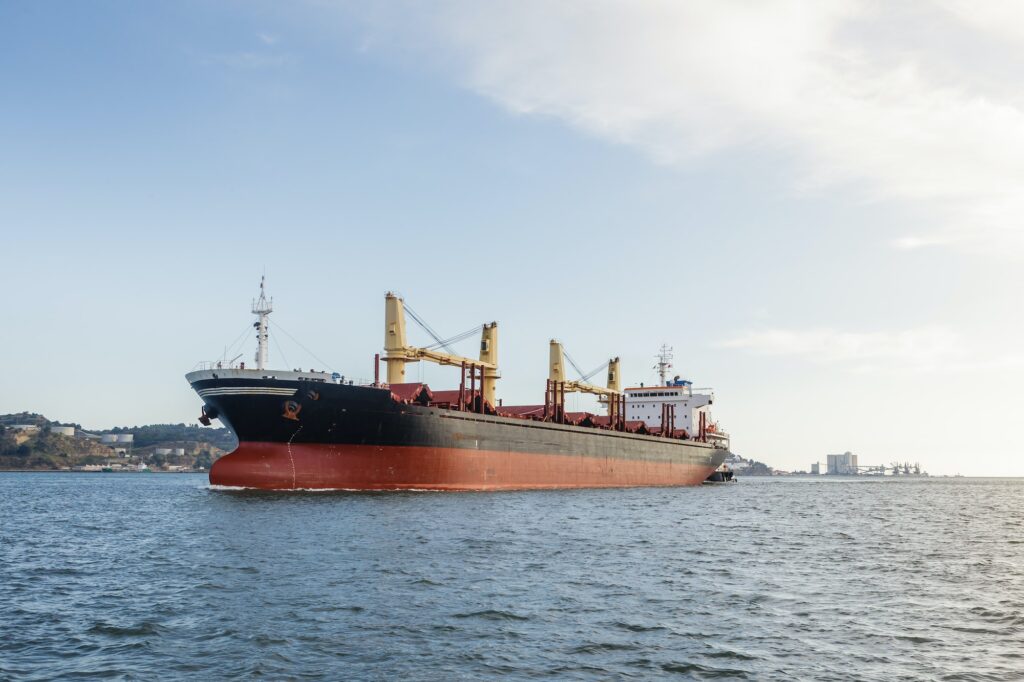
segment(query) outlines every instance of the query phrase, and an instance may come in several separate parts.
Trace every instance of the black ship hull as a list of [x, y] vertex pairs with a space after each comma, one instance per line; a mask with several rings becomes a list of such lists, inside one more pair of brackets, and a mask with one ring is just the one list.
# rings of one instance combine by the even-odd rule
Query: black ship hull
[[388, 388], [350, 385], [300, 377], [282, 377], [250, 370], [205, 371], [191, 373], [187, 378], [203, 400], [206, 415], [221, 419], [238, 437], [240, 447], [216, 462], [210, 472], [211, 484], [270, 489], [406, 489], [473, 490], [592, 487], [694, 485], [703, 482], [725, 458], [729, 451], [717, 444], [625, 432], [590, 426], [579, 426], [420, 405], [399, 400]]

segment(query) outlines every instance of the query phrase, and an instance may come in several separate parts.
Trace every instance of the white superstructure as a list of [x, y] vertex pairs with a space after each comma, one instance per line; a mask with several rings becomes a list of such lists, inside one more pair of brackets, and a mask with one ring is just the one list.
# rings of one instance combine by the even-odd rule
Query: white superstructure
[[670, 430], [674, 432], [684, 430], [689, 438], [704, 441], [716, 441], [728, 449], [728, 436], [711, 420], [710, 407], [714, 400], [712, 389], [694, 389], [691, 382], [677, 376], [667, 380], [668, 372], [672, 367], [673, 349], [664, 343], [656, 356], [657, 361], [653, 368], [659, 374], [660, 384], [648, 387], [642, 385], [625, 389], [625, 417], [627, 421], [642, 421], [649, 430], [659, 432]]
[[710, 406], [713, 402], [713, 393], [693, 393], [691, 382], [675, 379], [663, 386], [639, 387], [625, 389], [626, 401], [626, 419], [643, 421], [649, 428], [660, 429], [665, 411], [664, 406], [669, 405], [674, 412], [676, 429], [684, 429], [692, 436], [698, 435], [703, 415], [704, 425], [710, 425]]

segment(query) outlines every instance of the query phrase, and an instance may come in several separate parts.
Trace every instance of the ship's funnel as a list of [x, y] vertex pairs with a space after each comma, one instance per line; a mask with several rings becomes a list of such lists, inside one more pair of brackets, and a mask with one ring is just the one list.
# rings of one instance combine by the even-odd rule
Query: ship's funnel
[[617, 394], [621, 393], [621, 385], [619, 368], [620, 362], [620, 357], [616, 357], [609, 360], [608, 367], [607, 384], [607, 388], [613, 391]]
[[405, 318], [403, 300], [391, 292], [387, 292], [385, 300], [385, 339], [384, 343], [385, 355], [384, 359], [387, 364], [387, 379], [389, 384], [405, 383], [405, 365], [407, 361], [405, 350], [407, 346]]
[[557, 340], [553, 339], [550, 341], [549, 380], [561, 382], [566, 381], [566, 375], [564, 367], [564, 355], [562, 345]]
[[479, 358], [483, 362], [488, 363], [494, 367], [483, 369], [482, 392], [483, 396], [492, 406], [497, 404], [496, 399], [496, 381], [500, 376], [497, 368], [498, 360], [498, 336], [497, 321], [488, 324], [484, 324], [482, 328], [481, 344]]

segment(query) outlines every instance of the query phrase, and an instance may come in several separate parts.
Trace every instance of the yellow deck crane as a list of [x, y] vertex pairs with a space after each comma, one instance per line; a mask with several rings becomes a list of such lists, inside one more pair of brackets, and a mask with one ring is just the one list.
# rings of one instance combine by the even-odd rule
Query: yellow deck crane
[[385, 354], [383, 358], [387, 367], [387, 380], [389, 384], [405, 383], [405, 364], [423, 361], [433, 362], [440, 365], [463, 366], [472, 370], [482, 370], [481, 391], [484, 399], [492, 405], [496, 405], [496, 381], [500, 377], [497, 364], [498, 336], [497, 321], [482, 325], [480, 351], [479, 359], [468, 358], [430, 348], [422, 348], [410, 346], [407, 341], [406, 332], [404, 300], [391, 292], [387, 292], [385, 299]]
[[573, 393], [590, 393], [598, 396], [599, 400], [608, 406], [608, 398], [613, 395], [617, 397], [623, 392], [622, 382], [618, 374], [618, 357], [613, 357], [608, 360], [608, 377], [607, 386], [596, 386], [587, 382], [586, 380], [576, 381], [567, 378], [565, 370], [565, 351], [561, 343], [552, 338], [550, 352], [550, 359], [548, 367], [548, 380], [557, 382], [564, 392]]

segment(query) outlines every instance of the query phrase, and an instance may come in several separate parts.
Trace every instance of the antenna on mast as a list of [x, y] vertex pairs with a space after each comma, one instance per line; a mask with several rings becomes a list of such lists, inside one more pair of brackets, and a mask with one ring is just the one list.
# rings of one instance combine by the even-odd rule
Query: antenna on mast
[[257, 338], [258, 346], [255, 360], [257, 370], [265, 369], [268, 357], [268, 316], [273, 311], [272, 304], [272, 298], [268, 301], [265, 295], [265, 275], [261, 277], [259, 298], [254, 300], [251, 312], [259, 317], [254, 326], [257, 330]]
[[673, 355], [673, 348], [663, 344], [656, 356], [658, 362], [654, 365], [653, 369], [657, 370], [659, 374], [662, 387], [665, 385], [669, 370], [673, 367], [672, 363]]

